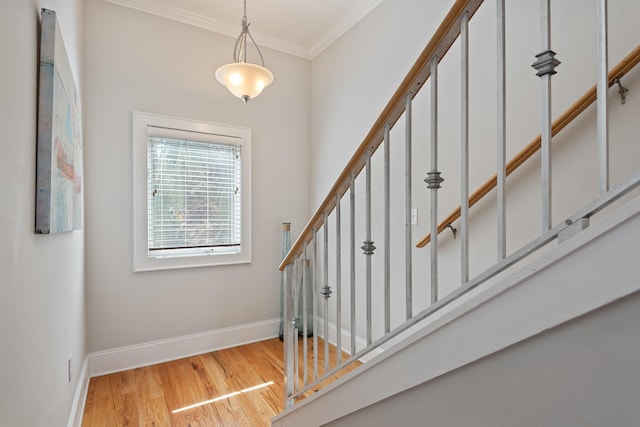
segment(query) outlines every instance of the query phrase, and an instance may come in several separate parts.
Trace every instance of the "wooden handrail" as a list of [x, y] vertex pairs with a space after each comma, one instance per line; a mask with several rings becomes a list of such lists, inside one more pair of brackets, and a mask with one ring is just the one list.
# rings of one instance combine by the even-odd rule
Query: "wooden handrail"
[[[584, 94], [561, 115], [552, 124], [552, 135], [554, 136], [561, 131], [596, 100], [596, 85]], [[609, 86], [613, 85], [616, 79], [620, 78], [640, 63], [640, 44], [634, 49], [628, 55], [609, 72], [608, 77]], [[541, 148], [541, 136], [538, 135], [506, 164], [506, 175], [509, 175]], [[473, 193], [469, 197], [468, 201], [470, 208], [497, 186], [497, 175], [495, 174]], [[438, 235], [450, 224], [451, 224], [461, 216], [461, 208], [460, 206], [453, 211], [438, 225], [437, 229]], [[427, 245], [431, 239], [431, 234], [429, 234], [416, 244], [416, 247], [421, 248]]]
[[335, 207], [336, 195], [343, 196], [349, 187], [351, 175], [357, 175], [364, 167], [367, 151], [373, 153], [383, 141], [384, 126], [388, 125], [393, 126], [404, 112], [405, 100], [407, 95], [415, 96], [430, 75], [430, 63], [435, 57], [439, 62], [456, 40], [460, 32], [460, 17], [467, 12], [470, 20], [484, 0], [456, 0], [440, 25], [374, 124], [334, 184], [324, 200], [307, 224], [289, 252], [285, 257], [279, 267], [281, 271], [297, 256], [301, 254], [304, 246], [312, 240], [314, 231], [319, 229], [324, 220], [324, 212], [331, 213]]

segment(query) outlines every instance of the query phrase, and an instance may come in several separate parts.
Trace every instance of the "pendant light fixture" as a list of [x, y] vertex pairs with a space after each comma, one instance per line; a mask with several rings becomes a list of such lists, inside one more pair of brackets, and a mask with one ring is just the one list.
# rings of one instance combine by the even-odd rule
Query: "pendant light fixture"
[[[250, 24], [247, 19], [246, 12], [246, 0], [244, 0], [244, 15], [242, 19], [242, 30], [235, 44], [234, 51], [234, 62], [222, 66], [217, 69], [215, 74], [217, 80], [228, 88], [231, 93], [240, 98], [246, 103], [251, 99], [259, 95], [265, 87], [269, 86], [273, 80], [273, 75], [268, 69], [264, 67], [264, 60], [259, 48], [249, 31]], [[247, 38], [249, 38], [255, 47], [259, 55], [262, 65], [247, 63]]]

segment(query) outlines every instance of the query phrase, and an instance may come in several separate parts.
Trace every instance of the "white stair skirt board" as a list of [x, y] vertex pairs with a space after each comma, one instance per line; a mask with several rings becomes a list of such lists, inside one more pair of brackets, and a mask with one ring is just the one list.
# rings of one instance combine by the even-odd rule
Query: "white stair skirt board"
[[640, 196], [580, 233], [552, 249], [540, 258], [508, 277], [490, 286], [481, 286], [470, 296], [452, 304], [448, 311], [432, 319], [426, 319], [421, 328], [407, 339], [386, 349], [381, 355], [274, 418], [271, 426], [284, 427], [304, 425], [308, 427], [323, 425], [480, 359], [630, 295], [640, 290], [637, 243], [640, 238]]
[[88, 355], [89, 376], [93, 377], [150, 365], [246, 344], [272, 338], [277, 337], [280, 319], [273, 319], [265, 321], [183, 336], [92, 353]]
[[[351, 332], [343, 328], [342, 329], [342, 351], [350, 354]], [[364, 363], [368, 362], [376, 356], [383, 353], [387, 346], [383, 346], [373, 350], [358, 360]], [[334, 322], [329, 322], [329, 343], [335, 347], [337, 343], [337, 326]], [[356, 335], [356, 353], [366, 347], [366, 340]], [[324, 334], [320, 332], [324, 331], [324, 317], [318, 317], [318, 337], [325, 339], [324, 338]], [[319, 351], [324, 351], [322, 345]], [[312, 335], [307, 339], [312, 340]]]

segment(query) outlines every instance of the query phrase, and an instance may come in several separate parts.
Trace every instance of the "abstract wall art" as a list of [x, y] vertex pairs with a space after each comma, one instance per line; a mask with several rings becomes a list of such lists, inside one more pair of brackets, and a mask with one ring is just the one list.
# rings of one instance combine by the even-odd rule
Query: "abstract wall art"
[[55, 11], [42, 8], [42, 18], [40, 48], [37, 138], [36, 180], [35, 233], [45, 234], [69, 231], [82, 228], [82, 132], [80, 103], [78, 93], [57, 20]]

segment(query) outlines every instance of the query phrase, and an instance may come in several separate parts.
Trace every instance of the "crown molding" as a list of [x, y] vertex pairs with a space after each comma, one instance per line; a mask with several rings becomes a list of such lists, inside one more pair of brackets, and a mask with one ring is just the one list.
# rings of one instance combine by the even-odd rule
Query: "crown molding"
[[311, 59], [315, 58], [368, 14], [384, 0], [360, 0], [353, 2], [352, 6], [342, 15], [340, 19], [331, 26], [322, 34], [317, 38], [309, 49], [309, 55]]
[[[110, 3], [126, 7], [197, 27], [214, 32], [236, 38], [240, 32], [240, 26], [224, 22], [178, 7], [159, 4], [151, 0], [104, 0]], [[309, 50], [301, 46], [278, 39], [252, 30], [253, 35], [261, 42], [259, 46], [262, 46], [307, 59], [311, 59], [309, 56]]]
[[[287, 41], [252, 30], [253, 34], [262, 46], [310, 60], [314, 58], [346, 32], [384, 0], [358, 0], [347, 11], [309, 46], [305, 46]], [[104, 0], [110, 3], [158, 16], [236, 38], [240, 32], [239, 26], [225, 22], [175, 6], [160, 4], [152, 0]]]

